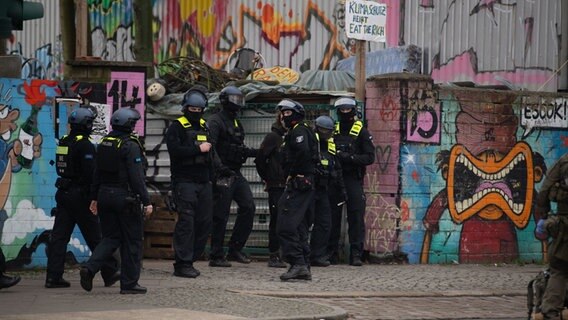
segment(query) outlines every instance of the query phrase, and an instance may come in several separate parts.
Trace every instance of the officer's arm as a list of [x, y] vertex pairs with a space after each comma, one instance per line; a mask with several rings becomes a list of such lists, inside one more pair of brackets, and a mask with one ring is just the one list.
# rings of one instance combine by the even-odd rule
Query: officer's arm
[[375, 148], [372, 141], [372, 137], [367, 129], [363, 128], [358, 137], [357, 138], [359, 143], [361, 147], [360, 151], [352, 156], [352, 162], [356, 165], [360, 166], [364, 166], [371, 165], [375, 160]]
[[267, 174], [267, 164], [268, 158], [271, 154], [277, 147], [278, 138], [272, 133], [268, 133], [265, 137], [262, 142], [256, 156], [255, 163], [257, 171], [260, 177], [264, 180], [266, 180]]
[[562, 171], [562, 167], [568, 160], [566, 156], [561, 157], [547, 173], [546, 177], [539, 190], [537, 198], [537, 205], [542, 208], [546, 208], [550, 209], [549, 194], [550, 190], [553, 186], [553, 185], [561, 180]]
[[184, 130], [177, 121], [171, 124], [167, 131], [166, 136], [166, 142], [168, 151], [171, 157], [176, 158], [181, 158], [192, 157], [198, 155], [200, 151], [199, 147], [195, 144], [186, 145], [182, 145], [182, 141], [180, 137], [185, 134]]
[[126, 166], [128, 172], [128, 176], [129, 184], [135, 194], [139, 195], [141, 201], [144, 206], [150, 205], [150, 201], [145, 182], [144, 168], [143, 167], [144, 161], [141, 149], [137, 144], [129, 140], [122, 149], [125, 150]]
[[216, 146], [221, 134], [222, 129], [222, 125], [220, 121], [215, 118], [211, 118], [207, 123], [207, 127], [209, 131], [209, 138], [211, 143], [215, 146]]
[[100, 178], [97, 167], [95, 162], [95, 164], [94, 169], [92, 175], [92, 182], [90, 188], [90, 199], [96, 201], [98, 197], [98, 192], [100, 185]]
[[296, 156], [292, 165], [290, 168], [290, 175], [302, 174], [296, 170], [304, 163], [313, 161], [310, 148], [309, 141], [309, 135], [307, 129], [301, 128], [294, 130], [290, 140], [291, 146], [290, 146]]
[[79, 162], [80, 167], [79, 167], [81, 178], [85, 179], [83, 182], [87, 184], [92, 184], [92, 178], [95, 165], [95, 147], [88, 139], [84, 139], [79, 145], [78, 143], [77, 154], [79, 156], [74, 159], [79, 159], [80, 163]]
[[343, 175], [342, 171], [343, 172], [341, 163], [339, 157], [335, 156], [334, 157], [334, 178], [336, 186], [342, 191], [340, 192], [346, 192], [345, 181], [344, 183]]

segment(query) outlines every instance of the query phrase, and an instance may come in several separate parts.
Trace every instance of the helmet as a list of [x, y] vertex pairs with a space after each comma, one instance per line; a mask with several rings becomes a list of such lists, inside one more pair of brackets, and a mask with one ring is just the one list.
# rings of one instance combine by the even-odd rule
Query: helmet
[[127, 107], [120, 108], [112, 114], [110, 122], [111, 126], [116, 130], [128, 132], [132, 132], [136, 123], [141, 117], [139, 112], [135, 109]]
[[68, 122], [71, 126], [72, 129], [75, 129], [89, 131], [92, 129], [94, 119], [96, 118], [96, 113], [91, 110], [89, 106], [83, 105], [79, 107], [72, 111], [68, 118]]
[[184, 95], [182, 103], [182, 107], [185, 109], [187, 107], [197, 107], [203, 109], [205, 109], [207, 105], [207, 100], [203, 93], [199, 91], [189, 89]]
[[302, 116], [305, 116], [305, 111], [303, 105], [296, 101], [289, 99], [283, 99], [278, 103], [277, 108], [282, 112], [286, 110], [291, 110], [296, 113]]
[[224, 108], [226, 108], [230, 111], [238, 111], [245, 106], [245, 99], [243, 94], [237, 87], [233, 86], [228, 86], [221, 90], [219, 97], [220, 101]]
[[333, 119], [328, 116], [322, 115], [324, 116], [319, 116], [315, 121], [315, 125], [318, 129], [319, 128], [330, 130], [333, 130], [335, 126]]
[[337, 99], [334, 104], [334, 107], [337, 109], [349, 109], [356, 108], [357, 106], [355, 99], [354, 99], [350, 97], [343, 97], [338, 99]]

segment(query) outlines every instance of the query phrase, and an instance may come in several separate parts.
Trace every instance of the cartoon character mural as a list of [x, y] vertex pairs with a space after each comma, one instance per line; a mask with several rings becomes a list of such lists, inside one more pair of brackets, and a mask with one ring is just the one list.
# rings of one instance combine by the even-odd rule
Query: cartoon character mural
[[423, 221], [426, 231], [420, 257], [420, 263], [428, 263], [431, 252], [430, 248], [433, 235], [438, 233], [440, 220], [443, 212], [447, 209], [454, 224], [462, 225], [459, 240], [458, 258], [460, 263], [510, 262], [519, 258], [517, 230], [527, 228], [536, 196], [535, 184], [541, 181], [546, 169], [543, 157], [537, 152], [533, 152], [530, 145], [524, 141], [517, 141], [516, 135], [519, 119], [514, 113], [512, 104], [517, 97], [512, 93], [508, 95], [498, 94], [490, 95], [486, 101], [492, 101], [481, 105], [472, 102], [480, 97], [472, 97], [472, 93], [455, 92], [461, 108], [455, 119], [456, 126], [455, 137], [457, 143], [449, 150], [444, 150], [438, 153], [436, 161], [446, 185], [433, 199], [424, 216]]

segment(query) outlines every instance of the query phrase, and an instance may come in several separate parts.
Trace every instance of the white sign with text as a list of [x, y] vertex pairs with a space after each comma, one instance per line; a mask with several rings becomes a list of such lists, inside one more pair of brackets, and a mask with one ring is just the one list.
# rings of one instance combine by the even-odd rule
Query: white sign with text
[[352, 0], [348, 0], [345, 4], [345, 13], [346, 33], [348, 38], [370, 41], [381, 42], [386, 42], [386, 5], [372, 1]]

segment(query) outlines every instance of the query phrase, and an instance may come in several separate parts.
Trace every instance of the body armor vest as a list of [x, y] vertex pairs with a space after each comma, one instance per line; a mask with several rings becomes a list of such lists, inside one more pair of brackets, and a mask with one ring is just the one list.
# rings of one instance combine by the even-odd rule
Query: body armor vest
[[235, 163], [240, 165], [246, 161], [246, 156], [244, 148], [244, 142], [245, 136], [244, 129], [237, 119], [231, 121], [219, 113], [219, 116], [225, 127], [227, 136], [218, 138], [216, 149], [218, 154], [223, 162], [228, 162]]
[[335, 142], [337, 149], [343, 152], [350, 152], [350, 153], [354, 152], [353, 144], [356, 139], [359, 135], [363, 127], [363, 123], [359, 120], [354, 122], [349, 132], [349, 135], [341, 135], [340, 124], [338, 121], [335, 126], [334, 136]]
[[130, 140], [135, 141], [143, 151], [142, 145], [135, 135], [130, 135], [122, 138], [108, 136], [104, 137], [100, 143], [97, 150], [97, 166], [98, 170], [101, 175], [101, 183], [127, 183], [127, 173], [120, 170], [125, 168], [122, 162], [120, 150], [124, 143]]
[[[191, 145], [195, 145], [198, 147], [203, 143], [208, 142], [208, 132], [205, 125], [206, 123], [205, 119], [200, 119], [200, 127], [195, 129], [192, 125], [185, 116], [180, 117], [176, 120], [184, 127], [186, 134], [185, 140], [183, 144], [188, 146]], [[211, 162], [211, 158], [209, 153], [201, 153], [193, 157], [182, 160], [182, 165], [207, 164]], [[194, 128], [193, 130], [190, 130], [190, 128]]]
[[60, 141], [56, 149], [56, 171], [59, 176], [63, 178], [72, 179], [79, 177], [79, 171], [77, 167], [76, 163], [79, 159], [72, 159], [72, 154], [74, 146], [85, 137], [81, 135], [78, 135], [73, 138], [66, 135]]

